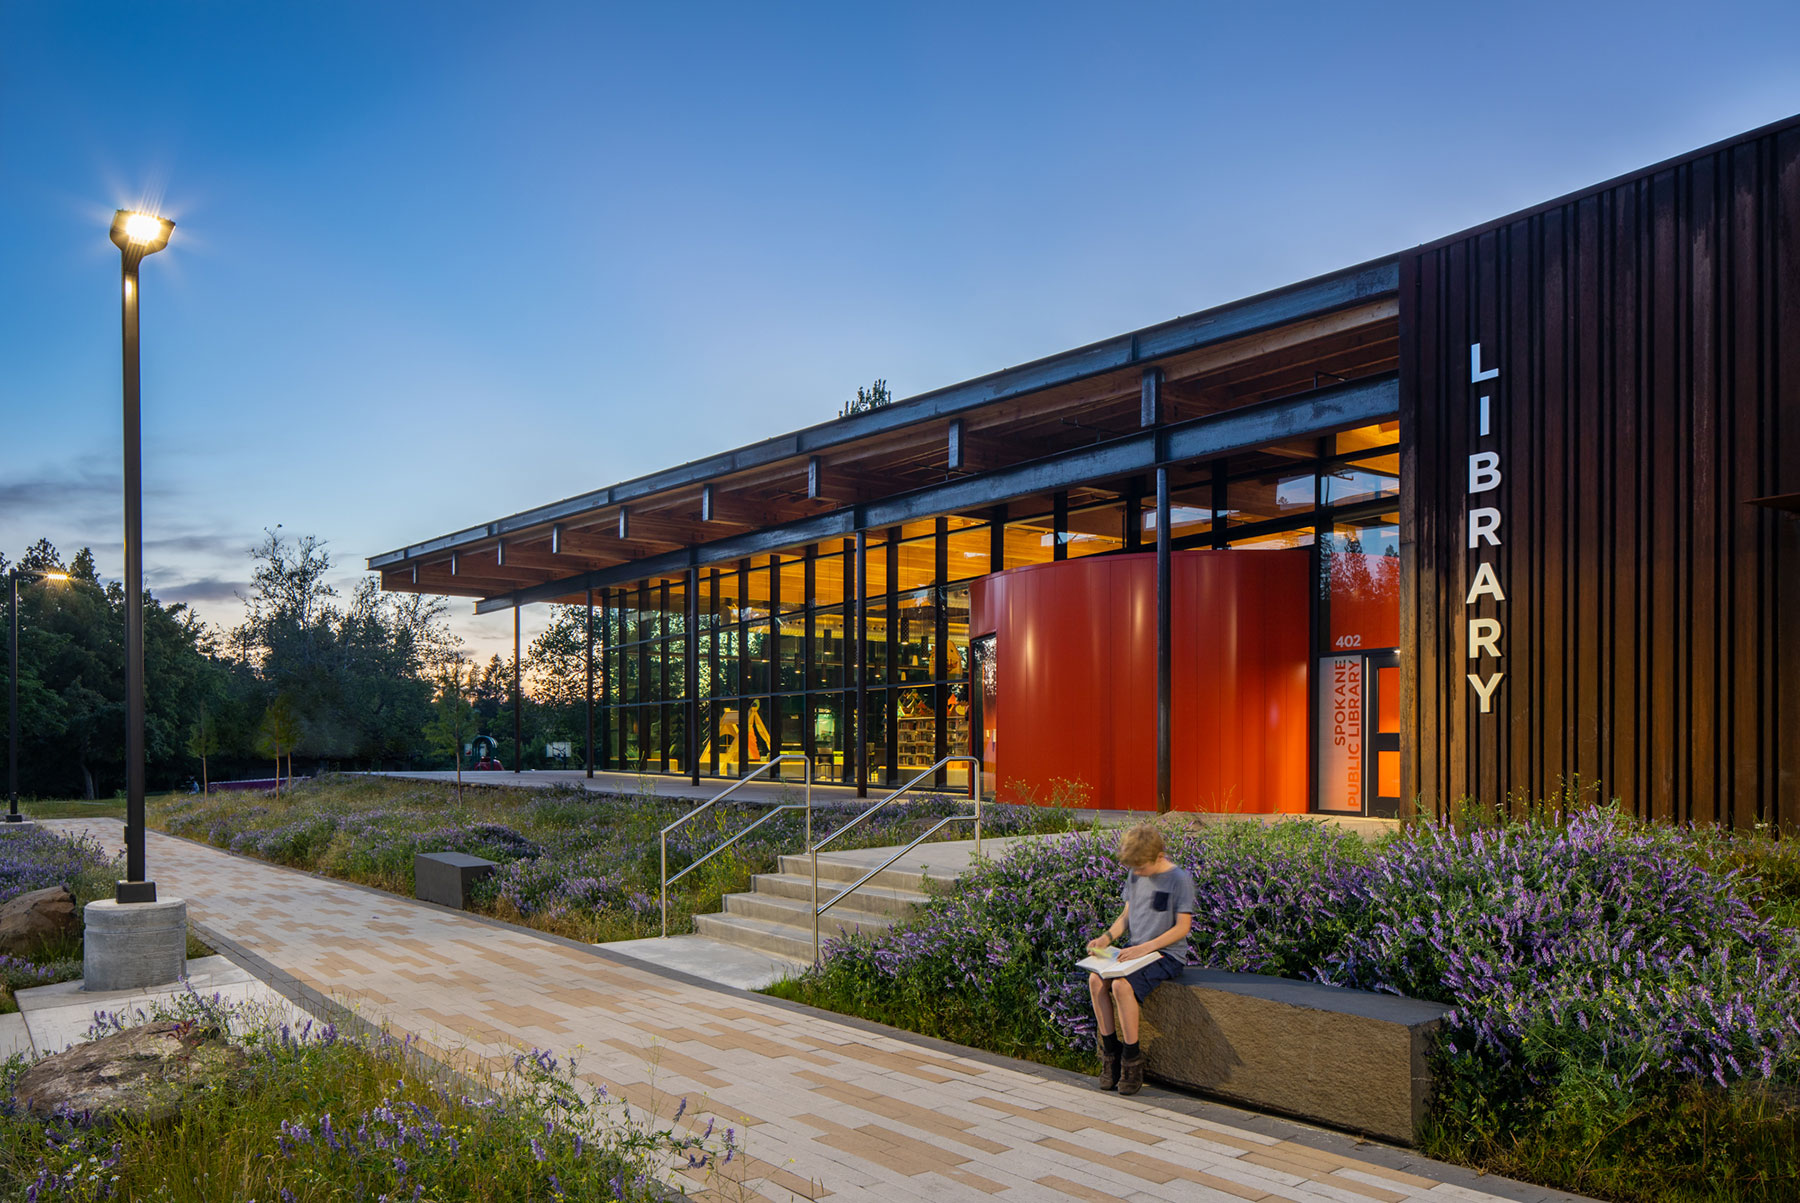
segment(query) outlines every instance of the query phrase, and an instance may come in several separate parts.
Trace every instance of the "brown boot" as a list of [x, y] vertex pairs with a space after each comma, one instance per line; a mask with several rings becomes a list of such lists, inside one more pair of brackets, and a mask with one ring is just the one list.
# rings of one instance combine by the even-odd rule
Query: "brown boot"
[[1144, 1059], [1141, 1054], [1135, 1057], [1126, 1057], [1121, 1060], [1117, 1091], [1122, 1095], [1133, 1095], [1140, 1091], [1144, 1082]]
[[1099, 1088], [1107, 1091], [1114, 1090], [1119, 1082], [1121, 1070], [1121, 1055], [1118, 1051], [1109, 1052], [1102, 1048], [1101, 1053], [1101, 1071], [1099, 1077]]

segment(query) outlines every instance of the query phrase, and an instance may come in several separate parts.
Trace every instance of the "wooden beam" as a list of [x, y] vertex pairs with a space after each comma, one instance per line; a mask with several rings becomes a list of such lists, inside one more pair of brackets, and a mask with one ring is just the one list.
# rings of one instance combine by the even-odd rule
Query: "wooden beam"
[[702, 487], [701, 524], [714, 524], [752, 529], [779, 524], [804, 515], [802, 511], [780, 509], [754, 499], [731, 495], [717, 486], [710, 484]]
[[498, 548], [453, 551], [448, 566], [450, 576], [460, 579], [466, 576], [474, 576], [490, 581], [508, 582], [513, 585], [535, 584], [545, 579], [542, 573], [517, 566], [508, 566], [500, 564]]
[[438, 566], [428, 566], [423, 572], [416, 591], [462, 596], [490, 597], [513, 593], [529, 583], [468, 575], [447, 576], [432, 570]]
[[886, 495], [892, 491], [891, 483], [885, 486], [876, 484], [865, 477], [844, 467], [828, 465], [821, 456], [813, 456], [808, 459], [805, 495], [808, 501], [823, 502], [836, 506], [851, 505]]
[[559, 554], [571, 557], [596, 557], [612, 562], [626, 561], [664, 553], [680, 546], [659, 540], [641, 539], [622, 540], [601, 531], [565, 531], [560, 537], [560, 544], [564, 550]]

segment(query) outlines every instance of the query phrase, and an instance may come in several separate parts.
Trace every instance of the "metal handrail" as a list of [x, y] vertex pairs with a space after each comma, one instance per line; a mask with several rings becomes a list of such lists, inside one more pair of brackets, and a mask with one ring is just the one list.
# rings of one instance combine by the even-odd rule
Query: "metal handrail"
[[[663, 828], [660, 833], [661, 855], [661, 935], [667, 939], [667, 887], [738, 841], [777, 814], [787, 810], [806, 809], [806, 840], [810, 846], [812, 835], [812, 761], [804, 753], [783, 753], [771, 758], [715, 796]], [[743, 786], [779, 764], [789, 760], [800, 760], [804, 766], [805, 803], [787, 803], [772, 808], [762, 817], [671, 877], [667, 869], [667, 837], [669, 833], [718, 803]]]
[[[942, 758], [879, 800], [849, 822], [815, 844], [808, 843], [811, 864], [814, 949], [814, 964], [818, 964], [820, 953], [820, 916], [890, 866], [948, 823], [973, 820], [975, 853], [980, 855], [981, 837], [981, 792], [980, 785], [981, 761], [973, 755], [959, 754]], [[818, 851], [949, 763], [965, 761], [971, 765], [970, 790], [975, 806], [974, 814], [946, 816], [880, 865], [838, 892], [821, 907], [819, 900]]]

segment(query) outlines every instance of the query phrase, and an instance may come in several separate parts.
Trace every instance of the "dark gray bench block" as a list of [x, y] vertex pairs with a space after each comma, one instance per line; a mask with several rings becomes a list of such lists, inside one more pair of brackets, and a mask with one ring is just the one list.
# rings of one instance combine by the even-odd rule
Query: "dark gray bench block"
[[419, 853], [415, 855], [415, 898], [458, 909], [466, 909], [470, 887], [493, 872], [497, 863], [464, 853], [445, 852], [441, 853]]
[[1141, 1035], [1147, 1074], [1164, 1082], [1200, 1091], [1254, 1107], [1307, 1119], [1409, 1145], [1415, 1143], [1431, 1088], [1425, 1054], [1429, 1039], [1450, 1008], [1438, 1004], [1267, 976], [1189, 969], [1181, 980], [1158, 987], [1143, 1005]]

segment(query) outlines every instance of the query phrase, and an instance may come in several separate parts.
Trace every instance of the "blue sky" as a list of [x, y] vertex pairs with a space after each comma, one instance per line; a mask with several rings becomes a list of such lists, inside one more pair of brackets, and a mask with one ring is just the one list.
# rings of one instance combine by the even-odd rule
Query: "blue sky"
[[[0, 550], [47, 535], [67, 551], [93, 545], [104, 573], [120, 572], [117, 256], [105, 233], [113, 208], [150, 202], [179, 222], [174, 242], [144, 267], [146, 526], [150, 587], [220, 623], [236, 621], [251, 546], [265, 526], [326, 538], [348, 586], [367, 555], [832, 416], [858, 385], [882, 376], [899, 397], [1388, 253], [1800, 110], [1800, 5], [780, 5], [59, 3], [16, 0], [0, 9], [0, 192], [9, 243], [0, 256]], [[507, 617], [474, 618], [455, 602], [456, 627], [481, 655], [511, 640]]]

